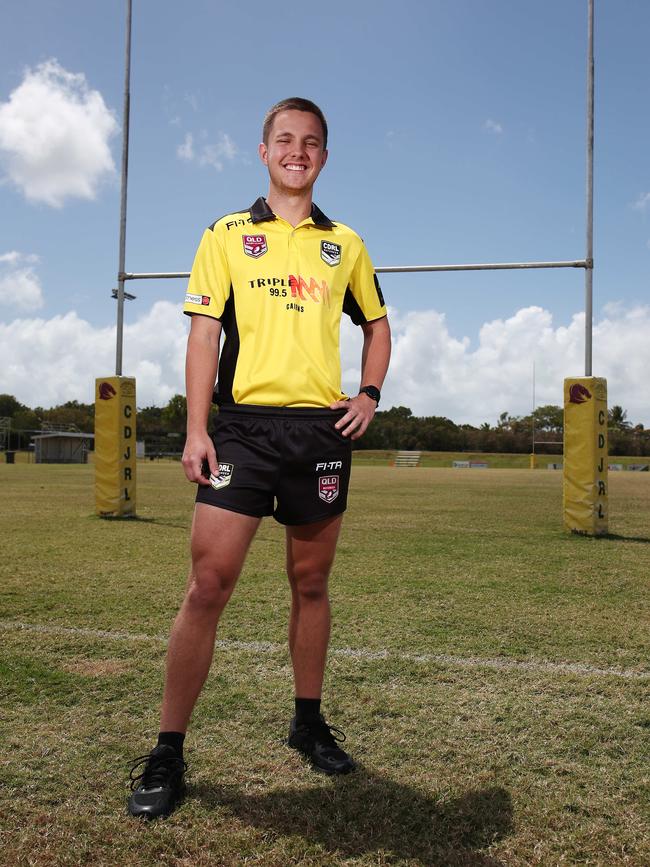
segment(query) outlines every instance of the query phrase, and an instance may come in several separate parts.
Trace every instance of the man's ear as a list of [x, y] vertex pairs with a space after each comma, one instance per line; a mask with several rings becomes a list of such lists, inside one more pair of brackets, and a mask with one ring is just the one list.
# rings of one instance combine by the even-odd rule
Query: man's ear
[[268, 165], [268, 150], [266, 145], [263, 142], [258, 145], [258, 153], [260, 158], [264, 165]]
[[328, 155], [328, 151], [326, 148], [323, 152], [321, 163], [321, 169], [324, 167], [327, 161]]

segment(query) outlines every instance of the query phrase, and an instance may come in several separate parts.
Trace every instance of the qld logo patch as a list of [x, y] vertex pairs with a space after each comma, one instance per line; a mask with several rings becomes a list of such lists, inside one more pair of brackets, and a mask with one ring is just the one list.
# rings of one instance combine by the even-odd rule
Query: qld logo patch
[[341, 257], [342, 247], [335, 243], [323, 240], [321, 242], [321, 259], [328, 265], [333, 267], [339, 265], [341, 261]]
[[263, 255], [268, 251], [266, 236], [262, 234], [258, 235], [247, 235], [245, 233], [242, 237], [244, 251], [247, 255], [257, 259]]
[[229, 463], [219, 463], [219, 469], [218, 474], [211, 474], [209, 478], [210, 483], [214, 490], [218, 490], [229, 485], [231, 480], [234, 468], [234, 465]]
[[319, 498], [328, 504], [332, 503], [339, 496], [339, 478], [338, 474], [333, 476], [321, 476], [318, 481], [319, 489]]

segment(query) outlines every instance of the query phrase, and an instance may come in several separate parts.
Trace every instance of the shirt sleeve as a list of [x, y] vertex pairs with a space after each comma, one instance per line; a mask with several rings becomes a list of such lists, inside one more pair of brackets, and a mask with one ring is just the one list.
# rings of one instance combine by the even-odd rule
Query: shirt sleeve
[[343, 304], [343, 312], [350, 316], [354, 324], [358, 325], [381, 318], [387, 315], [387, 311], [381, 289], [370, 258], [363, 242], [350, 277]]
[[222, 317], [225, 305], [231, 292], [231, 280], [226, 255], [214, 229], [205, 229], [194, 259], [184, 303], [183, 312], [188, 315], [199, 314], [218, 319]]

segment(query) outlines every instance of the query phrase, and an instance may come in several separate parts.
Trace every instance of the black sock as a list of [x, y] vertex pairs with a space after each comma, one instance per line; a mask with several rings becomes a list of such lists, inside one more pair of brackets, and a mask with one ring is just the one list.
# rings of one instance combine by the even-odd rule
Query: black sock
[[174, 748], [179, 758], [183, 759], [183, 745], [185, 737], [185, 733], [175, 732], [160, 732], [158, 738], [158, 745], [168, 745]]
[[302, 698], [296, 697], [295, 701], [296, 721], [298, 724], [319, 719], [321, 699]]

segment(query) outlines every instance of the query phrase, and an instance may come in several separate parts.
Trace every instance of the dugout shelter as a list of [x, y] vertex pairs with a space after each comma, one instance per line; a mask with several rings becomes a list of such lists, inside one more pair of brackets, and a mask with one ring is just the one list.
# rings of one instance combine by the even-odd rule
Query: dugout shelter
[[44, 433], [33, 437], [35, 463], [61, 463], [66, 464], [77, 463], [84, 464], [88, 462], [88, 453], [91, 449], [91, 445], [94, 438], [94, 434], [80, 432], [62, 431]]

